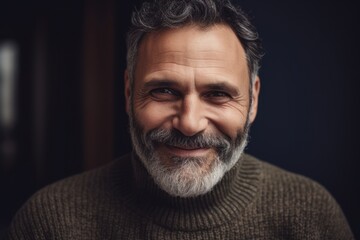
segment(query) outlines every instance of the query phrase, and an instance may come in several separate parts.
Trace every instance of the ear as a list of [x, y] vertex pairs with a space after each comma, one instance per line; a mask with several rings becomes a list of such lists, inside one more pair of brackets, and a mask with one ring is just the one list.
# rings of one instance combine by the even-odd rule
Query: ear
[[249, 119], [250, 123], [253, 123], [254, 119], [255, 120], [257, 113], [258, 106], [258, 102], [260, 90], [260, 79], [257, 75], [253, 83], [252, 90], [252, 105], [249, 114]]
[[130, 96], [131, 94], [130, 83], [128, 70], [126, 69], [124, 73], [124, 90], [125, 96], [126, 112], [129, 113], [130, 111]]

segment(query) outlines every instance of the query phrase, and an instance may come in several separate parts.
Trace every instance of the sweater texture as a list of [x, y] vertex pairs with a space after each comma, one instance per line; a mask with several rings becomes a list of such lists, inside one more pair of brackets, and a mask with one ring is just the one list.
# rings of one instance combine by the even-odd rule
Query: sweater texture
[[355, 239], [339, 206], [329, 193], [321, 186], [308, 178], [288, 172], [244, 154], [238, 162], [209, 193], [199, 197], [189, 198], [171, 197], [157, 186], [142, 165], [134, 155], [127, 155], [101, 168], [80, 174], [60, 181], [44, 188], [32, 196], [16, 214], [9, 229], [8, 239], [154, 239], [159, 240], [176, 239], [180, 240], [229, 239], [342, 239]]

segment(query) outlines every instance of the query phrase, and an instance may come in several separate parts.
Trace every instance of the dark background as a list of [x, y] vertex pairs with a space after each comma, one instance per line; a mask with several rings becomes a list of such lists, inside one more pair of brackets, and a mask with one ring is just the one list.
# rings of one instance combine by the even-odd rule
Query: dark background
[[[85, 0], [81, 1], [0, 1], [0, 45], [8, 40], [18, 45], [18, 64], [15, 107], [17, 111], [14, 127], [6, 129], [0, 126], [0, 225], [3, 231], [16, 211], [32, 193], [45, 185], [70, 175], [102, 165], [116, 157], [131, 150], [123, 97], [123, 73], [125, 66], [125, 45], [124, 38], [133, 4], [112, 0]], [[356, 2], [351, 0], [335, 1], [257, 0], [244, 0], [239, 3], [253, 20], [263, 41], [265, 53], [260, 73], [261, 83], [261, 92], [258, 116], [252, 128], [248, 152], [262, 159], [294, 172], [310, 177], [325, 186], [339, 202], [356, 236], [360, 238], [360, 182], [358, 178], [360, 154], [359, 139], [359, 80], [358, 73], [360, 62], [359, 14]]]

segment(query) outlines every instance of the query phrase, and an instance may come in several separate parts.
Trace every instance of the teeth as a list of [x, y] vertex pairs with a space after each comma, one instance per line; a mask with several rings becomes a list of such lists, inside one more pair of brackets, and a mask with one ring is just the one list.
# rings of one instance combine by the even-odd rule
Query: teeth
[[193, 147], [179, 146], [170, 146], [173, 147], [186, 150], [193, 150], [202, 149], [204, 148], [198, 147]]
[[199, 149], [197, 148], [182, 147], [174, 146], [174, 147], [187, 150], [190, 150]]

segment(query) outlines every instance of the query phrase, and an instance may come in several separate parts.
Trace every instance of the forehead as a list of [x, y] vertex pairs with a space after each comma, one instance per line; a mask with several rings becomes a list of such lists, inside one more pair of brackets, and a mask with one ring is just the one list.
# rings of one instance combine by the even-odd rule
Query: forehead
[[188, 25], [180, 28], [172, 29], [166, 29], [159, 31], [146, 34], [140, 44], [138, 55], [137, 72], [144, 73], [155, 72], [168, 69], [172, 70], [190, 68], [209, 73], [224, 74], [239, 74], [248, 76], [248, 70], [245, 52], [240, 42], [233, 31], [229, 26], [222, 24], [217, 24], [206, 28], [201, 28], [195, 25]]

